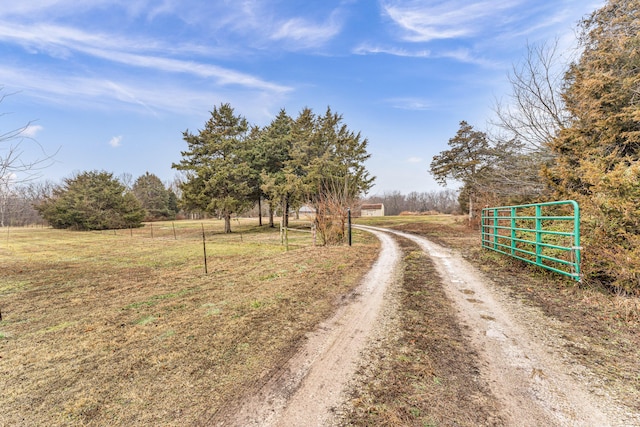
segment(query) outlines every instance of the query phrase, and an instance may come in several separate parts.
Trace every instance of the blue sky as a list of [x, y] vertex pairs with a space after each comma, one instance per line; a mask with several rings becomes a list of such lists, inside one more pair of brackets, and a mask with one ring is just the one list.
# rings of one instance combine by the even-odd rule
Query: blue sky
[[[148, 170], [167, 182], [176, 175], [170, 164], [180, 161], [180, 151], [186, 149], [181, 133], [186, 129], [195, 132], [203, 126], [214, 106], [227, 102], [254, 124], [267, 125], [283, 107], [294, 118], [305, 105], [321, 115], [328, 106], [342, 115], [350, 128], [368, 138], [371, 158], [366, 167], [378, 178], [370, 194], [398, 190], [404, 193], [439, 189], [427, 171], [432, 157], [446, 148], [448, 139], [455, 135], [461, 119], [484, 131], [496, 100], [508, 95], [507, 72], [526, 54], [526, 45], [557, 39], [568, 54], [575, 53], [575, 29], [579, 19], [602, 5], [603, 1], [579, 0], [321, 0], [296, 1], [220, 0], [3, 0], [0, 9], [0, 84], [6, 97], [0, 104], [0, 134], [32, 122], [27, 133], [49, 152], [57, 152], [54, 164], [43, 171], [43, 178], [58, 181], [74, 172], [97, 169], [137, 177]], [[40, 154], [36, 145], [27, 141], [23, 146], [25, 159]]]

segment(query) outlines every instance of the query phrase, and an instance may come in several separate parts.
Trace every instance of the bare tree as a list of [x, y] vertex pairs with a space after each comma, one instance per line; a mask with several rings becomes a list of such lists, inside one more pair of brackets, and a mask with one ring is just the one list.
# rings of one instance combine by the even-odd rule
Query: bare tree
[[3, 194], [5, 197], [3, 220], [6, 225], [17, 226], [24, 226], [36, 224], [42, 224], [44, 221], [38, 212], [35, 207], [52, 194], [54, 188], [56, 188], [56, 184], [50, 181], [34, 181], [12, 187], [9, 192]]
[[527, 45], [526, 55], [520, 62], [514, 65], [507, 78], [511, 86], [511, 92], [505, 100], [497, 100], [493, 108], [497, 118], [491, 123], [494, 127], [489, 137], [502, 154], [497, 161], [485, 174], [482, 189], [484, 202], [510, 203], [515, 201], [526, 202], [543, 196], [548, 188], [541, 174], [542, 169], [553, 161], [554, 156], [549, 145], [570, 122], [570, 116], [562, 96], [564, 78], [570, 59], [563, 56], [557, 39], [552, 42], [546, 42], [536, 45]]
[[345, 230], [348, 217], [348, 208], [355, 210], [359, 208], [360, 203], [358, 195], [358, 188], [351, 183], [347, 177], [340, 178], [336, 177], [325, 180], [313, 203], [316, 213], [315, 223], [317, 231], [323, 245], [334, 245], [343, 243], [345, 236]]
[[118, 180], [124, 185], [127, 190], [131, 190], [135, 181], [132, 174], [128, 172], [123, 172], [118, 176]]
[[559, 51], [559, 42], [556, 38], [555, 42], [536, 45], [527, 45], [527, 54], [520, 63], [513, 66], [512, 72], [507, 76], [511, 86], [511, 93], [506, 101], [498, 100], [493, 108], [498, 119], [492, 123], [507, 134], [502, 140], [513, 140], [522, 142], [527, 150], [549, 153], [548, 144], [556, 136], [559, 131], [567, 126], [569, 119], [569, 115], [562, 98], [561, 91], [565, 72], [567, 68], [568, 60], [563, 58]]
[[409, 212], [420, 213], [432, 211], [447, 214], [453, 213], [458, 211], [460, 207], [458, 203], [458, 190], [450, 189], [444, 189], [439, 191], [417, 192], [412, 192], [405, 196], [397, 190], [385, 192], [381, 195], [372, 195], [363, 200], [363, 203], [384, 203], [386, 215], [397, 215], [405, 211]]
[[[34, 122], [29, 122], [23, 126], [13, 130], [5, 131], [0, 130], [0, 227], [4, 227], [8, 201], [12, 195], [14, 186], [37, 179], [41, 171], [52, 164], [53, 155], [47, 154], [43, 148], [28, 132]], [[39, 155], [27, 158], [24, 152], [28, 149], [38, 151]], [[4, 101], [9, 94], [1, 94], [0, 103]], [[0, 113], [1, 118], [8, 113]], [[4, 90], [0, 86], [0, 91]]]

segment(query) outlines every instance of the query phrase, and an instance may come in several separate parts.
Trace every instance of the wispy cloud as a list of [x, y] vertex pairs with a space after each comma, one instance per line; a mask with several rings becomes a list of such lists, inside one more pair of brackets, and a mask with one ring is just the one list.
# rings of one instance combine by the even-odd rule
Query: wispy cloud
[[291, 91], [290, 87], [272, 83], [248, 74], [209, 64], [166, 58], [92, 49], [84, 49], [84, 51], [98, 57], [123, 64], [140, 67], [149, 68], [164, 72], [186, 73], [205, 78], [212, 78], [216, 80], [217, 84], [224, 85], [237, 85], [249, 88], [261, 89], [279, 93]]
[[111, 147], [116, 148], [121, 146], [121, 141], [122, 143], [123, 136], [119, 135], [120, 136], [115, 136], [110, 139], [109, 144]]
[[19, 89], [24, 96], [28, 96], [46, 104], [77, 108], [101, 110], [122, 109], [156, 115], [165, 112], [180, 115], [199, 115], [211, 109], [214, 104], [221, 101], [229, 102], [250, 117], [260, 120], [272, 119], [272, 115], [264, 112], [281, 107], [284, 94], [260, 90], [225, 90], [209, 85], [194, 87], [141, 79], [134, 76], [116, 82], [110, 79], [57, 74], [53, 77], [45, 71], [5, 66], [0, 68], [0, 82], [12, 82], [5, 87], [12, 90]]
[[411, 58], [436, 59], [451, 59], [459, 62], [478, 65], [487, 68], [495, 68], [500, 67], [503, 65], [493, 60], [484, 58], [475, 54], [471, 49], [465, 48], [459, 48], [447, 50], [419, 50], [396, 47], [390, 47], [374, 46], [367, 44], [361, 44], [354, 49], [353, 53], [357, 55], [366, 55], [379, 54]]
[[274, 31], [270, 38], [276, 40], [293, 41], [300, 47], [315, 47], [323, 45], [340, 33], [342, 27], [335, 13], [325, 22], [320, 24], [298, 17], [289, 19], [283, 22], [278, 24], [278, 28]]
[[390, 47], [374, 46], [365, 43], [358, 46], [353, 50], [353, 53], [358, 55], [377, 54], [385, 54], [395, 56], [403, 57], [424, 58], [428, 58], [432, 56], [431, 51], [427, 50], [409, 50], [404, 48], [394, 47]]
[[504, 65], [498, 61], [486, 58], [479, 55], [470, 49], [464, 48], [457, 48], [439, 53], [436, 57], [441, 58], [449, 58], [464, 63], [479, 65], [485, 68], [503, 68]]
[[395, 98], [387, 100], [387, 103], [394, 108], [404, 110], [423, 111], [432, 109], [433, 107], [432, 103], [429, 100], [417, 98]]
[[423, 159], [420, 157], [409, 157], [407, 160], [408, 163], [416, 164], [418, 163], [422, 163]]
[[[12, 41], [28, 48], [43, 50], [55, 56], [67, 56], [73, 51], [125, 65], [155, 69], [156, 71], [192, 74], [201, 77], [216, 79], [217, 83], [223, 85], [235, 85], [277, 92], [288, 92], [290, 88], [263, 80], [258, 77], [211, 64], [130, 52], [145, 49], [162, 50], [162, 46], [156, 42], [150, 43], [139, 40], [124, 40], [99, 34], [91, 34], [72, 28], [48, 25], [40, 25], [33, 27], [28, 27], [17, 25], [0, 26], [0, 40]], [[123, 45], [130, 51], [120, 50]]]
[[497, 2], [493, 1], [480, 1], [454, 0], [424, 2], [420, 0], [403, 1], [393, 0], [383, 3], [383, 12], [402, 30], [402, 39], [412, 42], [427, 42], [432, 40], [470, 37], [477, 34], [488, 25], [495, 24], [494, 20], [498, 14], [505, 10], [513, 8], [519, 4], [522, 0], [514, 0]]

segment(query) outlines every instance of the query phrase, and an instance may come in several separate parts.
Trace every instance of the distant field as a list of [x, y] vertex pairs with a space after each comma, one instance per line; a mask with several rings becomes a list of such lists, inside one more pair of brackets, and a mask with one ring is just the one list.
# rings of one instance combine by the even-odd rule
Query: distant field
[[[234, 234], [224, 235], [221, 220], [154, 223], [141, 229], [97, 232], [76, 232], [37, 228], [11, 228], [0, 233], [0, 377], [2, 381], [0, 425], [187, 425], [203, 423], [223, 404], [256, 385], [294, 350], [305, 333], [330, 314], [368, 268], [377, 254], [377, 241], [368, 234], [354, 231], [354, 247], [314, 247], [310, 233], [289, 232], [289, 251], [285, 251], [277, 229], [257, 226], [257, 221], [241, 219], [232, 223]], [[206, 233], [209, 274], [204, 275], [202, 226]]]

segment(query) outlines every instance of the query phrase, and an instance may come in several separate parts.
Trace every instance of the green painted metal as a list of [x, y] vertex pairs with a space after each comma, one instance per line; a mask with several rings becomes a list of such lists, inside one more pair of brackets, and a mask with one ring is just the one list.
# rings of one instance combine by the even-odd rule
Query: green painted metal
[[521, 205], [483, 208], [482, 212], [481, 225], [482, 247], [495, 251], [573, 278], [577, 281], [581, 280], [580, 264], [581, 260], [580, 233], [580, 214], [579, 205], [573, 200]]

